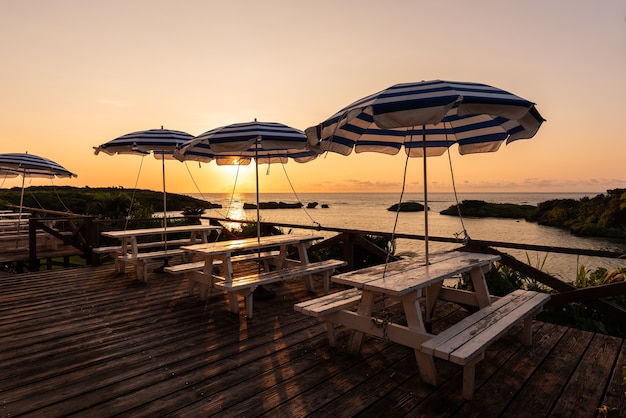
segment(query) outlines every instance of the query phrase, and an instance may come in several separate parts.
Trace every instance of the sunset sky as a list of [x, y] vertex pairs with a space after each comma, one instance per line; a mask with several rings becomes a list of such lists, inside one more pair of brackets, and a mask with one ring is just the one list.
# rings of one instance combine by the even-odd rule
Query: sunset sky
[[[466, 192], [565, 191], [601, 192], [626, 186], [626, 8], [625, 0], [528, 0], [524, 1], [324, 0], [209, 1], [205, 0], [0, 0], [0, 86], [1, 152], [26, 152], [52, 159], [78, 175], [77, 179], [55, 179], [52, 184], [82, 187], [119, 186], [161, 190], [161, 162], [151, 157], [94, 155], [93, 147], [130, 132], [163, 127], [198, 135], [217, 126], [254, 120], [283, 123], [302, 130], [319, 122], [355, 100], [398, 83], [435, 79], [480, 82], [501, 88], [534, 102], [546, 121], [534, 138], [504, 146], [496, 153], [460, 156], [455, 145], [450, 153], [457, 190]], [[262, 190], [268, 192], [290, 191], [289, 181], [297, 192], [399, 192], [402, 181], [405, 158], [403, 152], [396, 156], [377, 154], [323, 155], [312, 163], [260, 166]], [[166, 161], [167, 190], [182, 193], [232, 192], [237, 168]], [[446, 155], [427, 159], [429, 191], [452, 192], [450, 161]], [[421, 191], [423, 183], [422, 159], [410, 159], [407, 184], [409, 191]], [[252, 166], [241, 169], [236, 185], [239, 192], [254, 191], [254, 170]], [[1, 188], [20, 186], [20, 179], [3, 179]], [[26, 185], [50, 185], [50, 180], [32, 179]]]

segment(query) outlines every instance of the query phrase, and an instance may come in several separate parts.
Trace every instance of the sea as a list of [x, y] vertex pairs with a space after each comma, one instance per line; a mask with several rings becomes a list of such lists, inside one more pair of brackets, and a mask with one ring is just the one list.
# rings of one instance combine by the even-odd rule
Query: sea
[[[440, 211], [465, 200], [480, 200], [493, 203], [504, 203], [536, 205], [542, 202], [555, 199], [580, 199], [584, 197], [593, 197], [603, 192], [571, 193], [515, 193], [428, 193], [428, 236], [434, 237], [458, 238], [460, 242], [466, 235], [475, 240], [481, 240], [599, 250], [626, 252], [626, 244], [600, 238], [589, 238], [577, 237], [562, 229], [540, 225], [520, 219], [476, 218], [457, 216], [441, 215]], [[326, 227], [364, 230], [378, 232], [392, 232], [421, 235], [425, 234], [425, 212], [397, 212], [386, 210], [392, 205], [400, 201], [400, 194], [394, 193], [260, 193], [259, 202], [303, 203], [302, 209], [276, 209], [260, 210], [261, 221]], [[573, 281], [581, 266], [590, 271], [600, 267], [611, 269], [626, 265], [626, 260], [621, 260], [501, 248], [506, 252], [531, 265], [566, 281]], [[192, 196], [222, 205], [220, 209], [207, 210], [205, 215], [210, 216], [255, 221], [257, 216], [256, 210], [243, 210], [243, 203], [256, 203], [256, 194], [210, 194], [188, 193]], [[397, 239], [396, 244], [396, 255], [424, 255], [425, 247], [423, 240]], [[456, 248], [459, 244], [443, 243], [429, 240], [429, 253]], [[424, 204], [423, 193], [405, 193], [401, 201], [417, 201]], [[320, 231], [327, 238], [337, 233]], [[307, 208], [308, 203], [318, 202], [316, 208]], [[292, 232], [304, 232], [294, 228]], [[236, 223], [228, 226], [237, 227]]]

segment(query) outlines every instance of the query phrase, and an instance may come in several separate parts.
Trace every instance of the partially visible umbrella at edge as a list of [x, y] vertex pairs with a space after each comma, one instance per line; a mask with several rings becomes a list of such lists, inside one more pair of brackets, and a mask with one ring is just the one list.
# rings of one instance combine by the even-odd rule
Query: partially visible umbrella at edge
[[17, 230], [19, 232], [22, 213], [26, 177], [45, 178], [55, 178], [53, 177], [68, 178], [77, 177], [77, 175], [71, 172], [59, 164], [46, 158], [27, 153], [4, 153], [0, 155], [0, 172], [2, 176], [22, 176], [22, 180]]

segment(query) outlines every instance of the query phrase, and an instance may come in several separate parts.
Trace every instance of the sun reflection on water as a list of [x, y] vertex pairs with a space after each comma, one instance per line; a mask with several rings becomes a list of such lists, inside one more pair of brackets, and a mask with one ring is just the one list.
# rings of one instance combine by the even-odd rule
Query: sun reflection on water
[[[235, 194], [234, 195], [225, 197], [222, 201], [222, 206], [221, 213], [224, 218], [240, 220], [250, 220], [246, 213], [244, 209], [244, 195]], [[238, 222], [222, 222], [223, 226], [231, 230], [236, 230], [241, 229], [242, 224]]]

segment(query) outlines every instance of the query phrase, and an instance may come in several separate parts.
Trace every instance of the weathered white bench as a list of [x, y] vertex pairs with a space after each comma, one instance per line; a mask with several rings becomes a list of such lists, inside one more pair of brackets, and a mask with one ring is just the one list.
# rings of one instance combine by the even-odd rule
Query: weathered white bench
[[236, 278], [229, 282], [218, 276], [214, 276], [217, 280], [212, 284], [229, 292], [230, 306], [231, 312], [238, 313], [238, 305], [237, 294], [242, 295], [245, 301], [246, 313], [249, 318], [252, 318], [253, 310], [253, 300], [252, 293], [257, 286], [303, 277], [307, 277], [307, 288], [312, 291], [314, 290], [312, 275], [322, 273], [324, 276], [324, 289], [329, 288], [330, 276], [336, 269], [347, 265], [346, 261], [330, 259], [328, 260], [293, 266], [286, 268], [254, 274]]
[[165, 259], [170, 257], [187, 254], [184, 250], [177, 248], [170, 249], [140, 253], [134, 257], [131, 255], [120, 255], [116, 257], [119, 264], [116, 264], [122, 268], [118, 272], [125, 272], [125, 264], [133, 264], [135, 267], [136, 278], [145, 282], [147, 281], [147, 273], [148, 261], [161, 258]]
[[[107, 246], [97, 247], [92, 248], [93, 253], [102, 254], [108, 253], [113, 257], [121, 255], [121, 245], [115, 245], [111, 246]], [[146, 242], [138, 243], [137, 246], [138, 249], [154, 248], [159, 247], [164, 247], [167, 241], [153, 241], [151, 242]], [[178, 239], [174, 240], [168, 240], [167, 243], [168, 246], [177, 247], [185, 244], [189, 244], [189, 239]]]
[[[210, 277], [200, 274], [186, 274], [196, 272], [201, 273], [205, 265], [205, 261], [196, 261], [194, 262], [184, 263], [166, 267], [165, 266], [164, 271], [173, 274], [184, 274], [189, 283], [189, 294], [191, 297], [194, 293], [196, 285], [199, 287], [199, 296], [200, 300], [206, 300], [207, 292], [211, 285], [211, 281]], [[280, 251], [277, 250], [273, 251], [267, 251], [259, 253], [255, 253], [241, 254], [231, 257], [231, 262], [236, 263], [259, 260], [263, 262], [265, 270], [269, 270], [269, 265], [268, 260], [280, 256]], [[218, 267], [222, 264], [222, 260], [216, 259], [213, 262], [213, 266]]]
[[548, 294], [531, 291], [517, 290], [500, 298], [489, 306], [479, 310], [422, 344], [421, 351], [425, 353], [463, 366], [463, 397], [470, 400], [473, 396], [475, 385], [475, 367], [478, 362], [483, 359], [486, 349], [495, 341], [515, 326], [523, 321], [522, 342], [527, 345], [532, 345], [532, 318], [541, 311], [543, 306], [551, 298]]
[[[293, 308], [297, 311], [310, 316], [323, 319], [327, 315], [342, 310], [351, 308], [357, 305], [361, 298], [361, 289], [352, 288], [295, 304]], [[325, 320], [329, 345], [333, 347], [336, 346], [335, 325], [332, 321]]]
[[[116, 245], [112, 246], [92, 247], [92, 252], [96, 254], [109, 254], [114, 261], [115, 266], [115, 270], [117, 273], [121, 273], [125, 271], [125, 262], [132, 263], [132, 258], [127, 257], [122, 255], [121, 245]], [[183, 239], [163, 241], [142, 242], [137, 244], [137, 249], [164, 248], [167, 243], [169, 253], [169, 248], [173, 249], [177, 249], [179, 245], [189, 244], [189, 239]], [[159, 258], [163, 256], [156, 255], [151, 258]], [[153, 254], [149, 252], [145, 254]], [[181, 254], [178, 253], [174, 255]]]

